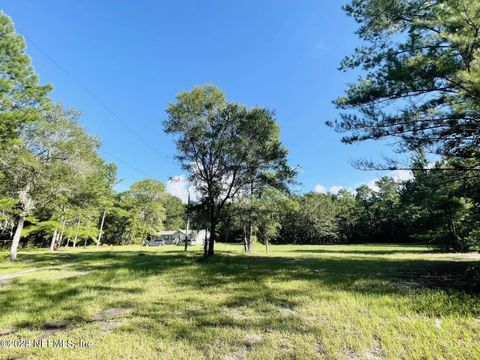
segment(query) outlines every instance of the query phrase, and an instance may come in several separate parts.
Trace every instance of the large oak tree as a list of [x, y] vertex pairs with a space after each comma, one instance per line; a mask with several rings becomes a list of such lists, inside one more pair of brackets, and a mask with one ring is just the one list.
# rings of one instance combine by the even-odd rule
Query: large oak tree
[[190, 175], [190, 179], [201, 194], [207, 207], [211, 234], [205, 256], [214, 256], [214, 246], [218, 219], [224, 205], [262, 173], [267, 173], [272, 169], [284, 167], [286, 163], [287, 151], [280, 141], [279, 127], [274, 118], [274, 113], [264, 108], [257, 107], [251, 108], [232, 102], [227, 102], [223, 93], [216, 86], [206, 85], [177, 95], [176, 103], [170, 103], [167, 110], [168, 116], [164, 123], [166, 133], [176, 135], [177, 157], [183, 167]]

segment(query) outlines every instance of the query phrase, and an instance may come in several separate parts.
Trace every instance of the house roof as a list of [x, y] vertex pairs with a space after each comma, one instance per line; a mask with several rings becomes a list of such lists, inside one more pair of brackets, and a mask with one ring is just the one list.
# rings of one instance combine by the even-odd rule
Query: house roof
[[[162, 231], [158, 234], [163, 235], [170, 235], [174, 234], [178, 232], [185, 234], [187, 232], [183, 229], [179, 229], [177, 230], [168, 230]], [[201, 231], [205, 231], [203, 229], [199, 230], [193, 229], [189, 229], [189, 233], [197, 233]]]
[[175, 234], [180, 230], [172, 230], [170, 231], [162, 231], [158, 234], [161, 235], [171, 235]]

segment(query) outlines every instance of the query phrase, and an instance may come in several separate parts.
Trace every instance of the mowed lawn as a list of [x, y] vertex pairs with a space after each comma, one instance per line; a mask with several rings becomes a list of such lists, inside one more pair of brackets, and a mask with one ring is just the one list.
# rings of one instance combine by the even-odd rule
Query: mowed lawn
[[[218, 245], [216, 258], [203, 260], [200, 247], [194, 247], [186, 254], [178, 247], [149, 248], [133, 246], [61, 250], [53, 254], [43, 251], [20, 252], [18, 263], [7, 263], [3, 252], [0, 264], [0, 334], [0, 339], [62, 339], [75, 341], [76, 348], [57, 348], [58, 344], [44, 348], [16, 349], [0, 348], [0, 359], [46, 359], [283, 359], [480, 359], [480, 295], [466, 287], [461, 276], [468, 264], [480, 260], [479, 253], [445, 254], [428, 247], [383, 245], [309, 246], [271, 246], [269, 254], [258, 244], [253, 255], [243, 255], [241, 245]], [[92, 342], [92, 348], [77, 348], [79, 339]]]

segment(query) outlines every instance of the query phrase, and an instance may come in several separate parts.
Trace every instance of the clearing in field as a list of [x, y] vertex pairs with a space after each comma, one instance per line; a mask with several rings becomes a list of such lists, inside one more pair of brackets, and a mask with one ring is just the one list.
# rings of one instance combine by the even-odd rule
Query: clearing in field
[[[88, 359], [107, 358], [142, 359], [164, 358], [175, 359], [375, 359], [424, 358], [447, 359], [455, 358], [474, 359], [480, 354], [480, 296], [467, 289], [459, 280], [468, 264], [479, 259], [479, 254], [445, 254], [424, 246], [366, 245], [332, 246], [273, 246], [269, 255], [258, 249], [255, 255], [245, 256], [240, 245], [219, 245], [218, 257], [206, 259], [194, 250], [185, 254], [174, 246], [158, 248], [120, 247], [92, 251], [83, 249], [63, 251], [53, 254], [42, 251], [24, 252], [17, 263], [0, 263], [0, 329], [2, 339], [27, 339], [64, 340], [64, 348], [52, 342], [45, 348], [15, 349], [0, 349], [0, 358]], [[92, 343], [92, 348], [79, 348], [79, 340]], [[66, 348], [67, 340], [73, 340], [76, 348]]]

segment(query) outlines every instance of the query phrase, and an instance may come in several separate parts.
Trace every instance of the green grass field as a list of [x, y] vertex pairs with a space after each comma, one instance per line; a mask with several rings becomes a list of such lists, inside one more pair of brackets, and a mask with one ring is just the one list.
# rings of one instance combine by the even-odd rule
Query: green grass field
[[[53, 254], [43, 251], [21, 252], [17, 263], [0, 261], [0, 340], [28, 339], [73, 340], [77, 348], [59, 348], [51, 345], [45, 348], [0, 348], [0, 359], [230, 359], [480, 359], [480, 297], [462, 283], [462, 274], [469, 263], [480, 260], [479, 254], [444, 254], [427, 247], [383, 245], [313, 246], [272, 246], [268, 256], [260, 246], [252, 256], [243, 255], [241, 245], [219, 245], [217, 257], [204, 260], [198, 246], [186, 254], [178, 247], [146, 248], [130, 246], [95, 249], [61, 250]], [[79, 339], [92, 342], [92, 348], [78, 348]], [[2, 346], [27, 345], [20, 342], [4, 341]]]

